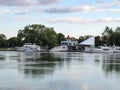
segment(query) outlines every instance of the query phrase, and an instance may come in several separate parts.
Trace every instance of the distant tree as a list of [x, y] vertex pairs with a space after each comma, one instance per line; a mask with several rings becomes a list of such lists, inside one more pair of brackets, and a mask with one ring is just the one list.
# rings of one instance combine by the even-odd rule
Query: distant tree
[[115, 32], [120, 33], [120, 27], [117, 27], [115, 30]]
[[7, 39], [5, 35], [4, 34], [0, 34], [0, 41], [1, 39], [6, 40]]
[[106, 25], [104, 32], [103, 31], [102, 36], [108, 36], [108, 37], [113, 33], [113, 29], [107, 26]]
[[104, 32], [102, 34], [102, 41], [104, 44], [111, 45], [119, 45], [120, 47], [120, 27], [118, 27], [114, 30], [111, 28], [107, 26], [106, 25]]
[[[45, 43], [47, 43], [47, 46], [53, 47], [58, 45], [58, 40], [57, 42], [58, 37], [57, 39], [57, 33], [52, 29], [54, 28], [47, 28], [45, 31], [45, 33], [47, 37], [46, 40], [49, 41]], [[45, 44], [45, 46], [46, 46], [46, 45]]]
[[9, 47], [13, 47], [18, 46], [18, 38], [16, 37], [12, 37], [8, 39], [8, 45]]
[[23, 30], [19, 30], [18, 33], [17, 37], [20, 41], [21, 44], [24, 43], [22, 44], [27, 43], [35, 43], [41, 46], [46, 47], [50, 46], [51, 47], [56, 46], [54, 45], [58, 44], [57, 39], [57, 34], [54, 30], [53, 28], [49, 28], [44, 26], [45, 25], [37, 24], [33, 24], [31, 25], [25, 26]]
[[7, 45], [7, 39], [5, 35], [4, 34], [0, 34], [0, 47], [7, 47], [8, 43]]
[[95, 46], [99, 46], [102, 45], [102, 40], [100, 36], [96, 36], [95, 39]]
[[58, 39], [57, 39], [60, 46], [60, 42], [65, 40], [65, 36], [61, 33], [58, 33]]
[[112, 43], [111, 39], [112, 37], [110, 36], [112, 36], [114, 32], [113, 29], [107, 26], [106, 25], [104, 32], [102, 34], [102, 38], [103, 44], [111, 45], [111, 41]]
[[117, 27], [115, 30], [113, 37], [114, 36], [112, 39], [114, 40], [114, 44], [117, 45], [119, 45], [120, 47], [120, 27]]

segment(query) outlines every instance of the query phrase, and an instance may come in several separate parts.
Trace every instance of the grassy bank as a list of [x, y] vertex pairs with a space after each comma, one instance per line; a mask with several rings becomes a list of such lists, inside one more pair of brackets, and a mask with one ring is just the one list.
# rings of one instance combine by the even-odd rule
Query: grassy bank
[[16, 49], [14, 48], [0, 48], [0, 51], [16, 51]]

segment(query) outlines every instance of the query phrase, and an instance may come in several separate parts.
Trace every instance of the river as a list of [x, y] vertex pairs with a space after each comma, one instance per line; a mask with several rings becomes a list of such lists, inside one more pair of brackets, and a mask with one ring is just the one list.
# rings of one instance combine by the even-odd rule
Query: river
[[56, 53], [44, 52], [33, 53], [31, 52], [27, 53], [23, 52], [5, 51], [1, 51], [0, 54], [0, 90], [120, 90], [120, 53], [92, 53], [72, 52], [54, 52]]

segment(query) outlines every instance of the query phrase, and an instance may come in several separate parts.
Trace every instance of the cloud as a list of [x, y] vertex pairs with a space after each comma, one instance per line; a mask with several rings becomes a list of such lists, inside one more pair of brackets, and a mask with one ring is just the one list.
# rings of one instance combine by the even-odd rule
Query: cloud
[[112, 12], [120, 12], [120, 9], [110, 9], [107, 11]]
[[102, 23], [107, 23], [116, 22], [120, 22], [120, 18], [108, 18], [110, 17], [104, 18], [93, 19], [81, 18], [74, 17], [70, 18], [61, 18], [57, 19], [43, 18], [30, 18], [22, 16], [23, 17], [19, 16], [17, 16], [15, 17], [10, 19], [10, 21], [25, 22], [36, 22], [43, 21], [51, 23], [64, 23], [75, 24], [73, 23], [78, 24], [87, 24]]
[[12, 12], [15, 14], [21, 15], [26, 14], [32, 12], [32, 10], [30, 9], [23, 8], [19, 8], [19, 9], [11, 11]]
[[86, 4], [91, 4], [91, 2], [85, 1], [80, 1], [80, 4], [83, 4], [81, 5]]
[[44, 5], [48, 5], [56, 3], [57, 3], [61, 0], [38, 0], [38, 4]]
[[28, 6], [33, 4], [29, 1], [27, 0], [0, 0], [0, 5], [9, 6]]
[[32, 8], [28, 7], [19, 7], [12, 9], [14, 8], [6, 8], [0, 9], [0, 14], [11, 13], [12, 14], [21, 15], [31, 13], [42, 13], [57, 14], [61, 14], [74, 13], [81, 12], [88, 13], [97, 12], [95, 13], [101, 12], [105, 12], [116, 13], [120, 13], [120, 9], [116, 8], [112, 9], [111, 7], [111, 9], [107, 9], [99, 8], [92, 6], [81, 6], [77, 7], [64, 7], [52, 8], [48, 9], [38, 8], [39, 9], [34, 8], [30, 7]]
[[119, 2], [117, 1], [118, 2], [106, 3], [102, 3], [97, 7], [102, 8], [109, 8], [114, 6], [117, 7], [115, 6], [120, 6], [120, 0]]
[[103, 0], [96, 0], [96, 3], [105, 3], [105, 1]]
[[117, 5], [117, 3], [105, 3], [103, 4], [102, 4], [98, 7], [106, 8], [104, 7], [108, 8], [106, 7], [111, 7]]
[[0, 14], [9, 13], [12, 11], [9, 9], [7, 9], [3, 8], [5, 9], [0, 9]]
[[120, 18], [102, 18], [104, 19], [99, 19], [95, 21], [97, 22], [120, 22]]
[[99, 19], [95, 19], [91, 20], [93, 19], [89, 19], [75, 18], [63, 18], [61, 19], [54, 19], [50, 20], [50, 22], [57, 23], [83, 23], [81, 24], [88, 23], [99, 23], [112, 22], [120, 22], [120, 18], [105, 18]]
[[67, 13], [74, 12], [70, 9], [72, 8], [65, 8], [59, 7], [61, 8], [53, 8], [44, 10], [44, 12], [49, 13]]
[[93, 12], [112, 12], [110, 13], [120, 12], [120, 9], [116, 8], [116, 9], [111, 6], [116, 6], [120, 5], [120, 3], [116, 2], [118, 3], [109, 3], [101, 4], [97, 6], [80, 6], [66, 7], [61, 7], [51, 8], [43, 10], [43, 12], [53, 14], [63, 14], [70, 13], [83, 12], [90, 12], [88, 13]]
[[[41, 9], [35, 8], [35, 4], [36, 5], [39, 5], [41, 8], [41, 5], [49, 5], [57, 3], [62, 0], [0, 0], [0, 5], [11, 6], [32, 6], [30, 5], [34, 6], [34, 7], [29, 7], [26, 9], [22, 8], [24, 9], [16, 9], [16, 11], [14, 7], [14, 10], [13, 10], [9, 8], [11, 10], [0, 10], [0, 14], [7, 13], [8, 13], [21, 14], [34, 13], [38, 12], [42, 13], [46, 12], [44, 13], [55, 14], [63, 14], [72, 13], [83, 12], [87, 13], [96, 12], [112, 12], [110, 13], [120, 12], [120, 9], [118, 9], [112, 8], [112, 6], [113, 6], [117, 5], [116, 6], [120, 5], [120, 2], [108, 3], [104, 3], [104, 4], [102, 3], [97, 6], [80, 6], [64, 7], [54, 7], [53, 5], [53, 8], [50, 8], [46, 7], [45, 9]], [[96, 0], [96, 2], [103, 2], [103, 0]], [[108, 7], [111, 7], [110, 10]]]
[[67, 7], [53, 8], [44, 10], [44, 12], [49, 13], [66, 13], [79, 12], [85, 12], [94, 11], [96, 8], [93, 6], [82, 6], [78, 7]]
[[57, 3], [61, 0], [0, 0], [0, 5], [7, 6], [29, 6], [42, 5], [50, 5], [56, 3]]
[[63, 23], [61, 22], [66, 23], [87, 23], [91, 22], [91, 20], [78, 18], [63, 18], [61, 19], [52, 19], [51, 22], [52, 22]]
[[25, 14], [32, 12], [32, 9], [30, 8], [19, 8], [15, 9], [5, 8], [4, 9], [0, 9], [0, 14], [22, 14], [20, 15]]

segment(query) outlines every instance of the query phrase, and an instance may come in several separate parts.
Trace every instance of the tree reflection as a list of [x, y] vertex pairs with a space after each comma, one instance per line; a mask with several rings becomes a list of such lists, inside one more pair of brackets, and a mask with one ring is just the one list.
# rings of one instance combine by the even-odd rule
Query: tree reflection
[[71, 61], [77, 61], [79, 63], [81, 61], [83, 61], [83, 59], [81, 59], [80, 53], [63, 52], [56, 52], [52, 53], [48, 52], [41, 52], [39, 53], [19, 53], [19, 54], [21, 58], [18, 58], [18, 63], [19, 61], [18, 67], [19, 71], [23, 73], [26, 77], [32, 77], [36, 78], [43, 77], [47, 75], [51, 75], [57, 70], [61, 70], [63, 68], [69, 69], [71, 65]]
[[54, 73], [54, 69], [61, 64], [62, 64], [61, 61], [62, 60], [58, 57], [54, 57], [51, 53], [38, 53], [40, 54], [36, 53], [24, 53], [23, 55], [22, 53], [21, 59], [17, 60], [19, 61], [19, 71], [24, 73], [26, 75], [24, 76], [37, 78], [40, 77], [44, 77], [46, 75], [52, 74]]
[[5, 60], [5, 56], [4, 55], [0, 55], [0, 61], [3, 60]]
[[107, 57], [103, 59], [103, 63], [102, 67], [106, 74], [107, 75], [111, 74], [111, 75], [115, 73], [118, 74], [120, 74], [120, 54], [118, 53], [110, 53], [112, 54], [105, 56]]

